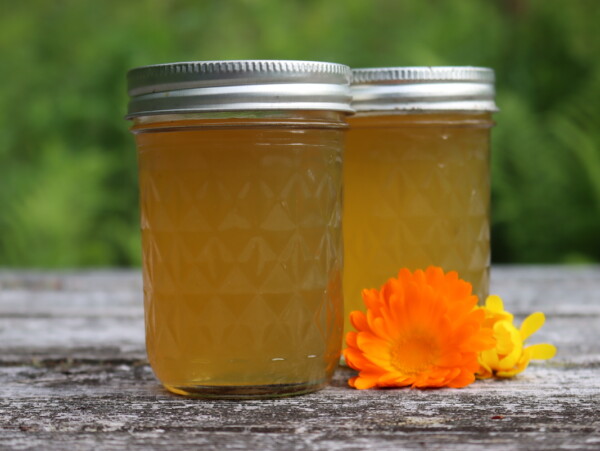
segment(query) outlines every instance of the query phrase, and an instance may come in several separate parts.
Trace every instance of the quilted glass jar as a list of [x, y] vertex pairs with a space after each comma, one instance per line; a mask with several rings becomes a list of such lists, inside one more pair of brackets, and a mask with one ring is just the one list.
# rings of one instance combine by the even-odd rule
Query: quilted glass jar
[[340, 355], [343, 305], [341, 295], [342, 248], [341, 221], [342, 152], [349, 101], [349, 68], [337, 64], [281, 61], [240, 61], [183, 63], [135, 69], [129, 73], [130, 111], [138, 151], [147, 353], [154, 372], [168, 390], [188, 396], [226, 398], [258, 398], [298, 394], [317, 390], [329, 381]]
[[396, 277], [400, 268], [423, 269], [431, 265], [441, 266], [445, 271], [456, 270], [463, 279], [471, 283], [475, 294], [482, 300], [487, 296], [489, 284], [490, 248], [489, 200], [490, 196], [490, 177], [489, 173], [491, 113], [497, 110], [494, 101], [494, 73], [491, 69], [464, 67], [412, 67], [406, 68], [358, 69], [353, 71], [353, 106], [358, 114], [349, 119], [349, 129], [344, 166], [344, 230], [345, 262], [343, 282], [346, 313], [346, 330], [352, 330], [347, 318], [350, 311], [364, 309], [360, 290], [367, 288], [378, 288], [391, 277]]

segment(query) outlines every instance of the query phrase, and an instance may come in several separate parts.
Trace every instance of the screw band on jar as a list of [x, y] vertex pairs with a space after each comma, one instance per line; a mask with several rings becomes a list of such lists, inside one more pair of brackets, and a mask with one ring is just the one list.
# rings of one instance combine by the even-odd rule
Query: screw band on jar
[[351, 74], [348, 67], [340, 64], [317, 62], [261, 60], [242, 60], [238, 61], [215, 61], [175, 63], [147, 66], [134, 69], [128, 72], [128, 92], [130, 96], [127, 118], [146, 115], [216, 111], [288, 110], [326, 110], [351, 112], [349, 86]]
[[353, 69], [351, 90], [353, 97], [352, 105], [356, 112], [385, 111], [469, 111], [494, 112], [498, 110], [495, 102], [494, 73], [493, 69], [473, 67], [390, 67], [380, 68]]

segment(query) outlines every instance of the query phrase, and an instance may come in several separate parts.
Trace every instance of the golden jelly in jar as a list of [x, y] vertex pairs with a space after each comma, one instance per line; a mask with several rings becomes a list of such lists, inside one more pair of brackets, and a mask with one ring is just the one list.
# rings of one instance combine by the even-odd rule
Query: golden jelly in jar
[[367, 288], [378, 288], [392, 277], [396, 277], [400, 268], [423, 269], [431, 265], [440, 266], [446, 271], [456, 270], [461, 277], [471, 283], [475, 294], [483, 301], [488, 294], [490, 257], [489, 224], [490, 178], [489, 172], [491, 113], [497, 110], [494, 101], [494, 73], [491, 69], [464, 67], [408, 67], [408, 68], [353, 69], [353, 105], [357, 114], [350, 118], [344, 165], [344, 238], [345, 254], [343, 284], [345, 304], [346, 331], [352, 330], [347, 318], [352, 310], [365, 310], [360, 291]]
[[281, 61], [229, 61], [182, 63], [137, 68], [129, 72], [130, 110], [138, 150], [147, 355], [157, 377], [169, 391], [190, 396], [224, 398], [258, 398], [298, 394], [317, 390], [329, 381], [340, 355], [343, 306], [341, 294], [342, 248], [341, 222], [342, 156], [346, 114], [350, 111], [349, 67], [328, 63]]

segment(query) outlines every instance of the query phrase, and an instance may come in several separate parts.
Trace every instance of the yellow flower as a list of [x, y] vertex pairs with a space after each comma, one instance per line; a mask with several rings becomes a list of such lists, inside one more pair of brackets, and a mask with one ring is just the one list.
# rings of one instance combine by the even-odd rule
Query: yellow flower
[[356, 332], [349, 332], [346, 337], [347, 347], [343, 353], [349, 366], [359, 371], [359, 376], [349, 379], [349, 385], [358, 389], [367, 389], [373, 387], [463, 387], [473, 382], [478, 368], [478, 353], [494, 346], [491, 329], [483, 327], [486, 312], [476, 307], [477, 297], [471, 294], [471, 284], [459, 279], [456, 272], [444, 273], [440, 267], [429, 267], [426, 271], [418, 270], [413, 273], [406, 269], [400, 271], [397, 279], [391, 278], [379, 289], [363, 290], [362, 295], [367, 308], [366, 314], [360, 311], [351, 311], [350, 318]]
[[513, 315], [504, 310], [503, 302], [500, 297], [494, 295], [487, 297], [485, 307], [480, 307], [485, 313], [484, 326], [492, 330], [496, 343], [495, 348], [483, 351], [479, 355], [480, 368], [476, 377], [483, 379], [495, 376], [501, 378], [512, 377], [526, 369], [530, 360], [544, 360], [552, 358], [556, 353], [556, 348], [549, 344], [540, 344], [524, 347], [524, 342], [534, 333], [541, 328], [545, 321], [545, 316], [542, 312], [533, 313], [526, 318], [518, 330], [513, 324]]

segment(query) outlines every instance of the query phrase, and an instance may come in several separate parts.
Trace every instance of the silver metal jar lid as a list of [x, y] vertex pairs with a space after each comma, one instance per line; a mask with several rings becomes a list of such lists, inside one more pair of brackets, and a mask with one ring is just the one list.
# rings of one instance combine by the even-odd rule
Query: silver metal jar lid
[[351, 90], [353, 97], [352, 105], [356, 112], [389, 111], [472, 111], [491, 112], [498, 111], [495, 101], [494, 74], [493, 69], [474, 67], [391, 67], [379, 68], [353, 69]]
[[129, 99], [127, 119], [145, 115], [218, 111], [285, 110], [326, 110], [352, 112], [349, 86], [351, 75], [350, 68], [340, 64], [319, 62], [274, 60], [240, 60], [236, 61], [209, 61], [185, 62], [138, 67], [129, 71], [127, 75]]

